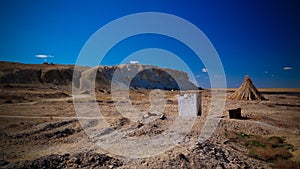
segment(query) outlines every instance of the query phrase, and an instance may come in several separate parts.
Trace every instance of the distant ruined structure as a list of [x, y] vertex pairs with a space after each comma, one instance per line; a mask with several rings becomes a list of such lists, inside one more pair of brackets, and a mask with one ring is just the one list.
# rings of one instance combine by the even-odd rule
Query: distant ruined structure
[[233, 94], [228, 97], [229, 99], [238, 100], [265, 100], [265, 99], [257, 89], [254, 85], [249, 76], [245, 76], [244, 82], [242, 84], [239, 89], [236, 90]]

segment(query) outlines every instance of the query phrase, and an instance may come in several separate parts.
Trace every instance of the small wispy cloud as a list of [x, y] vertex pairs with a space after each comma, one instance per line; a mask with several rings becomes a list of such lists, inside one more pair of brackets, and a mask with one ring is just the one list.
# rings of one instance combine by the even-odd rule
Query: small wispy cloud
[[208, 71], [208, 69], [204, 68], [203, 68], [200, 70], [204, 73], [207, 73]]
[[202, 76], [200, 75], [196, 75], [197, 78], [200, 78]]
[[290, 67], [284, 67], [283, 70], [287, 71], [288, 70], [292, 70], [294, 68]]
[[139, 64], [139, 61], [131, 61], [128, 63], [133, 64]]
[[51, 55], [39, 54], [38, 54], [36, 55], [35, 56], [35, 57], [45, 59], [49, 58], [53, 58], [55, 56]]

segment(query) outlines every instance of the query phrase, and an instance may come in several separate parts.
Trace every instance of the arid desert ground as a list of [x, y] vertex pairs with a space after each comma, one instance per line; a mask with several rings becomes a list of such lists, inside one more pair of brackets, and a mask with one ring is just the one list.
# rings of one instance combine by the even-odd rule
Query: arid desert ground
[[[220, 121], [210, 138], [204, 142], [198, 144], [197, 140], [203, 126], [209, 107], [211, 96], [211, 90], [200, 90], [202, 103], [202, 115], [197, 118], [191, 131], [171, 149], [156, 156], [132, 159], [113, 154], [96, 145], [92, 139], [86, 134], [78, 120], [73, 103], [71, 87], [54, 85], [2, 85], [0, 96], [0, 119], [1, 123], [0, 130], [0, 168], [136, 168], [295, 168], [299, 168], [300, 154], [300, 89], [261, 89], [262, 93], [267, 100], [261, 101], [248, 101], [226, 100], [226, 105], [222, 115], [218, 117]], [[156, 114], [150, 114], [152, 121], [148, 123], [144, 122], [135, 122], [121, 116], [116, 109], [110, 93], [102, 90], [96, 92], [96, 101], [108, 123], [114, 130], [127, 131], [127, 137], [153, 137], [162, 133], [173, 123], [178, 114], [178, 91], [165, 91], [167, 103], [164, 114], [164, 118]], [[140, 110], [147, 110], [149, 106], [149, 90], [130, 90], [130, 98], [134, 106]], [[229, 119], [228, 109], [242, 108], [243, 120]], [[89, 120], [90, 126], [96, 126], [97, 120]], [[227, 89], [227, 95], [231, 94], [235, 89]], [[148, 151], [139, 146], [137, 151]], [[100, 132], [102, 128], [96, 128]]]

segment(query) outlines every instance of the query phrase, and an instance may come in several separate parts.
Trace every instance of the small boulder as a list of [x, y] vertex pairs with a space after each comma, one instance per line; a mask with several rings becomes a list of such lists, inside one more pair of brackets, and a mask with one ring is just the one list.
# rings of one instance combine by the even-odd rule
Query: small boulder
[[165, 120], [166, 118], [166, 117], [163, 113], [160, 117], [161, 120]]

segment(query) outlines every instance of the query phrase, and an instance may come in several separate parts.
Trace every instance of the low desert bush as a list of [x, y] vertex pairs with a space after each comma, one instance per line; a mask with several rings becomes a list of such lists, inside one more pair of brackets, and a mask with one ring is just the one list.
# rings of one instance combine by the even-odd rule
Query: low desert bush
[[253, 135], [242, 132], [238, 133], [233, 132], [229, 132], [224, 135], [230, 140], [230, 141], [245, 147], [248, 151], [249, 156], [251, 156], [258, 159], [269, 162], [273, 162], [275, 163], [280, 160], [284, 160], [286, 161], [292, 157], [292, 155], [289, 150], [293, 148], [293, 146], [289, 144], [287, 144], [283, 138], [277, 136], [265, 137], [260, 136], [256, 135]]

